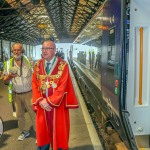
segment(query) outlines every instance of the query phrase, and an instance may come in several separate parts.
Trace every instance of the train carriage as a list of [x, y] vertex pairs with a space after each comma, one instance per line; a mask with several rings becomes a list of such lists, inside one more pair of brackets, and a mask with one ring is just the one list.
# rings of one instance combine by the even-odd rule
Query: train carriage
[[[96, 14], [82, 31], [76, 40], [81, 43], [96, 47], [101, 56], [99, 72], [99, 87], [92, 85], [91, 80], [87, 78], [87, 75], [82, 72], [77, 62], [74, 61], [75, 74], [87, 101], [95, 111], [102, 126], [105, 124], [106, 130], [111, 126], [117, 133], [121, 141], [122, 146], [121, 150], [126, 149], [133, 150], [145, 148], [149, 148], [150, 134], [150, 122], [149, 118], [150, 110], [150, 91], [149, 93], [150, 82], [149, 67], [150, 63], [148, 58], [150, 57], [149, 44], [150, 23], [149, 16], [150, 9], [149, 8], [150, 0], [106, 0]], [[118, 142], [109, 139], [108, 142], [105, 138], [105, 148], [109, 149], [113, 148], [108, 144], [111, 140], [116, 146]], [[108, 131], [104, 132], [109, 135]]]

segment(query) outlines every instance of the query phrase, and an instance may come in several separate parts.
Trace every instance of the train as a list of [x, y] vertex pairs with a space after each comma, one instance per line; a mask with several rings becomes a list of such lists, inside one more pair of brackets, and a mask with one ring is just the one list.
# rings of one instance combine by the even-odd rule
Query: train
[[[73, 43], [85, 44], [91, 46], [96, 47], [100, 55], [100, 66], [97, 71], [98, 76], [99, 76], [96, 84], [94, 84], [84, 71], [83, 69], [88, 65], [82, 62], [88, 61], [88, 58], [79, 63], [78, 59], [72, 57], [73, 53], [69, 58], [69, 62], [81, 90], [85, 98], [85, 101], [96, 121], [95, 126], [97, 127], [104, 149], [109, 150], [119, 149], [120, 150], [127, 150], [150, 149], [150, 91], [150, 43], [150, 21], [149, 16], [150, 8], [149, 10], [150, 0], [105, 0], [95, 15], [81, 32]], [[94, 69], [89, 69], [93, 72], [94, 72]]]

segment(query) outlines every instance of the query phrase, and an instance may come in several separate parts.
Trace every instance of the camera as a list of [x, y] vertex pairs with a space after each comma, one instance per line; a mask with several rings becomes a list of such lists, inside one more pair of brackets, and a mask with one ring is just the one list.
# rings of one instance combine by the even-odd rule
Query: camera
[[13, 74], [17, 74], [17, 70], [18, 70], [16, 66], [12, 67], [10, 67], [9, 70], [9, 72]]

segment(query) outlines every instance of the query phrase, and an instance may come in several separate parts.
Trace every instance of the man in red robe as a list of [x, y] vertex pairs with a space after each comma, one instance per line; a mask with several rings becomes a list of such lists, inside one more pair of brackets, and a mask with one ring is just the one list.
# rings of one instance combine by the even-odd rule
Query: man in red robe
[[69, 109], [72, 108], [78, 108], [78, 102], [75, 94], [70, 76], [69, 69], [67, 62], [63, 60], [60, 58], [55, 57], [56, 47], [54, 42], [49, 40], [48, 40], [43, 43], [42, 48], [42, 59], [38, 61], [34, 69], [34, 71], [32, 79], [32, 85], [33, 95], [32, 100], [33, 108], [36, 112], [36, 130], [38, 150], [49, 150], [50, 145], [54, 150], [68, 150], [68, 146], [70, 126]]

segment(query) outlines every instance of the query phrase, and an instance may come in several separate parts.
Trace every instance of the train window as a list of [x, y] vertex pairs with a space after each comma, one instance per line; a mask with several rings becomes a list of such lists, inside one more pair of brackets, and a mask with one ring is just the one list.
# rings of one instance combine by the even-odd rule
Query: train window
[[110, 66], [114, 66], [115, 58], [116, 49], [115, 48], [115, 27], [114, 27], [110, 29], [109, 32], [109, 36], [108, 51], [107, 64]]
[[108, 53], [107, 58], [107, 75], [106, 79], [107, 77], [107, 82], [109, 87], [112, 88], [114, 87], [114, 72], [115, 60], [116, 50], [116, 46], [115, 37], [116, 39], [115, 30], [115, 26], [113, 27], [108, 30], [109, 34], [108, 40], [107, 55]]

